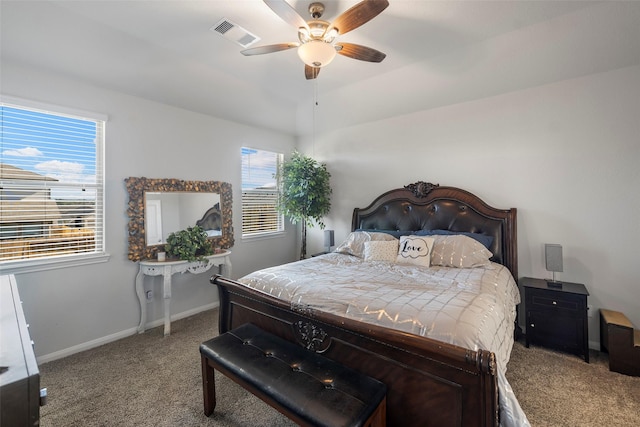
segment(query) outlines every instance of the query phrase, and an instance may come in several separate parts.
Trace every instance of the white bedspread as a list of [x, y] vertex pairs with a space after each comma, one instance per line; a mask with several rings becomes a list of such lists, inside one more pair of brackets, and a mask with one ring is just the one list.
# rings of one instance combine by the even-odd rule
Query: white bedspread
[[529, 425], [505, 377], [506, 368], [513, 344], [513, 331], [517, 305], [520, 301], [520, 294], [511, 273], [502, 265], [494, 263], [486, 267], [467, 269], [433, 266], [429, 268], [366, 260], [354, 256], [333, 253], [262, 270], [246, 275], [239, 281], [252, 288], [287, 301], [296, 306], [309, 307], [369, 323], [412, 333], [475, 350], [482, 349], [494, 352], [497, 360], [500, 396], [501, 426], [525, 426]]

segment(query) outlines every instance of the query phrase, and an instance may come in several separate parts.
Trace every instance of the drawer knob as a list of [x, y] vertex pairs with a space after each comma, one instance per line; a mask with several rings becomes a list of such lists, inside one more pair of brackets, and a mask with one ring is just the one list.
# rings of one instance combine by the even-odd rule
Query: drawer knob
[[557, 305], [557, 302], [555, 301], [552, 302], [553, 305]]
[[535, 327], [535, 324], [531, 323], [533, 324], [530, 324], [531, 327]]

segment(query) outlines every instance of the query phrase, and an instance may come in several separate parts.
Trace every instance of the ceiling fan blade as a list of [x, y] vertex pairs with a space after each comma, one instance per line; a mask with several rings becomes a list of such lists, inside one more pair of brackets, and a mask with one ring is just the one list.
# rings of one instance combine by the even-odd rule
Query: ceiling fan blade
[[263, 0], [281, 19], [293, 26], [297, 29], [303, 27], [308, 29], [308, 25], [306, 21], [298, 14], [296, 10], [292, 7], [284, 0]]
[[341, 36], [342, 35], [368, 22], [379, 14], [390, 5], [387, 0], [363, 0], [340, 15], [333, 21], [327, 30], [327, 32], [332, 28], [336, 28]]
[[271, 53], [289, 49], [299, 47], [300, 43], [294, 42], [289, 43], [282, 43], [278, 44], [261, 46], [240, 51], [242, 54], [246, 56], [258, 55]]
[[305, 76], [307, 80], [309, 80], [314, 79], [318, 77], [320, 71], [320, 67], [313, 67], [306, 65], [305, 66]]
[[364, 46], [350, 43], [337, 43], [335, 45], [337, 53], [354, 59], [371, 62], [380, 62], [385, 59], [386, 55], [378, 50]]

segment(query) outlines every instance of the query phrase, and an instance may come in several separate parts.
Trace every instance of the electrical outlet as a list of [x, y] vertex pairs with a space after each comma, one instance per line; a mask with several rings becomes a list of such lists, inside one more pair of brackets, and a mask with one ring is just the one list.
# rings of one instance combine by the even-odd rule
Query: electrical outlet
[[147, 292], [146, 290], [146, 300], [148, 301], [152, 301], [153, 299], [153, 292], [152, 290], [148, 290]]
[[587, 313], [589, 318], [592, 318], [593, 316], [593, 306], [591, 305], [587, 305]]

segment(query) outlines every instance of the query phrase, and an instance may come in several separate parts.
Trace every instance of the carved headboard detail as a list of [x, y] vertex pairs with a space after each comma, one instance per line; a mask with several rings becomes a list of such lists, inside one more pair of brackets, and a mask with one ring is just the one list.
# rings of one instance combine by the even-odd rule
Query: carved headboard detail
[[439, 187], [439, 184], [427, 183], [423, 181], [418, 181], [418, 182], [411, 184], [406, 185], [404, 188], [410, 190], [415, 196], [419, 198], [423, 198], [427, 196], [433, 189]]

